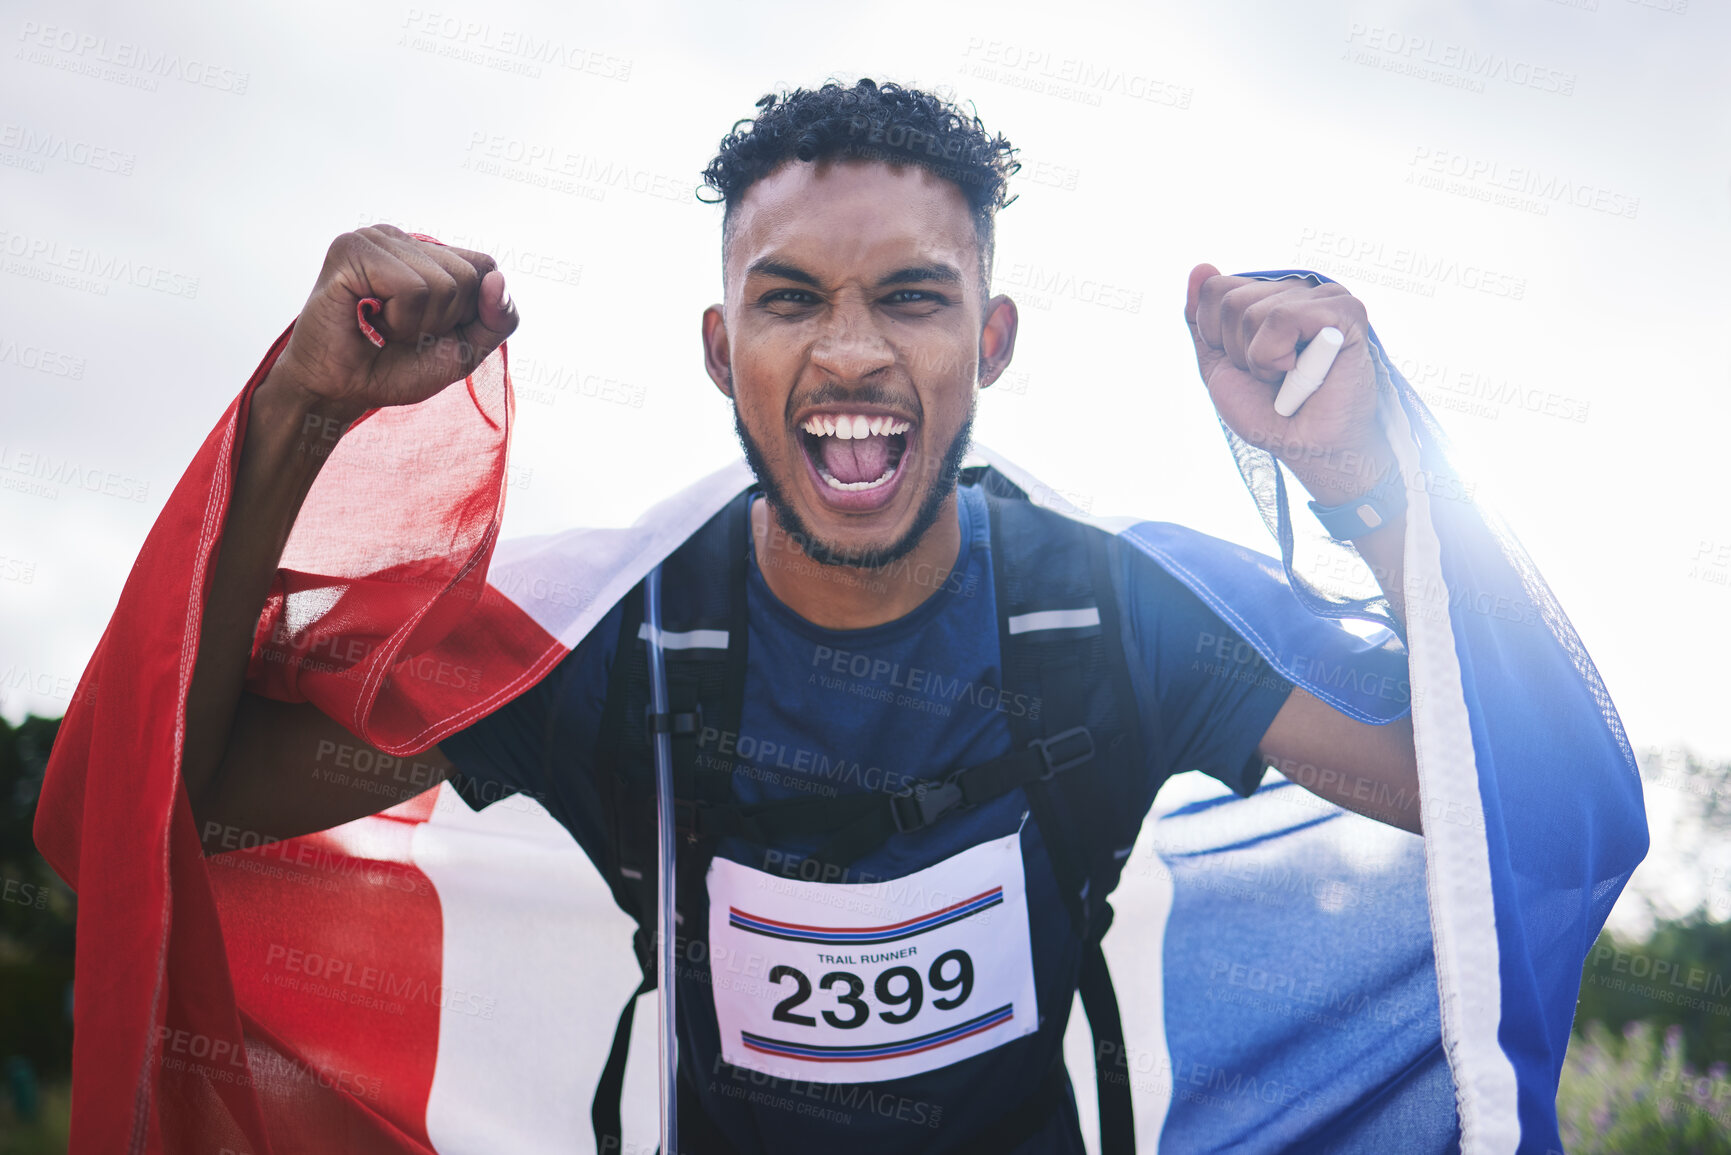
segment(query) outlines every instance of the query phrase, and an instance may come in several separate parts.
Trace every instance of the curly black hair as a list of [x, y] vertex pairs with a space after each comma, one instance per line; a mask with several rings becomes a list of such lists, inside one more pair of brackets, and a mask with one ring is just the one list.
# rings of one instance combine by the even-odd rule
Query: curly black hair
[[815, 91], [801, 88], [781, 94], [769, 93], [757, 101], [758, 116], [736, 122], [705, 171], [698, 198], [726, 205], [726, 220], [752, 185], [791, 161], [811, 162], [831, 158], [879, 160], [893, 165], [918, 164], [956, 185], [968, 200], [981, 250], [983, 275], [990, 275], [994, 214], [1016, 198], [1006, 195], [1008, 178], [1020, 169], [1015, 148], [1000, 134], [990, 136], [977, 116], [925, 91], [863, 78], [850, 87], [831, 79]]

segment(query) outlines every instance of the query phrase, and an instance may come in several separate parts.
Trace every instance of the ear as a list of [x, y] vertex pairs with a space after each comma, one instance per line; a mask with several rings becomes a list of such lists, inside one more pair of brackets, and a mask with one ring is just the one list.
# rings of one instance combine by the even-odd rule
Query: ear
[[1012, 360], [1019, 319], [1017, 307], [1011, 297], [1000, 295], [988, 301], [979, 343], [979, 388], [989, 387], [1007, 368]]
[[702, 336], [706, 371], [719, 390], [727, 397], [733, 399], [733, 389], [729, 341], [721, 305], [712, 305], [705, 309], [702, 318]]

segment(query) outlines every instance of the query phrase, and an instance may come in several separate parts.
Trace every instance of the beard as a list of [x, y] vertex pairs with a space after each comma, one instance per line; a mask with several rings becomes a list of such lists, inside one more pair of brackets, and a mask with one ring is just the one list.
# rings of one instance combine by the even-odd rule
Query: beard
[[744, 427], [736, 404], [734, 410], [735, 431], [747, 460], [779, 524], [808, 558], [819, 564], [871, 570], [882, 569], [912, 552], [936, 521], [946, 499], [954, 493], [962, 465], [971, 444], [972, 409], [943, 454], [933, 477], [929, 480], [912, 525], [900, 538], [883, 548], [852, 550], [816, 537], [799, 516], [788, 497], [787, 489], [779, 482], [761, 448]]

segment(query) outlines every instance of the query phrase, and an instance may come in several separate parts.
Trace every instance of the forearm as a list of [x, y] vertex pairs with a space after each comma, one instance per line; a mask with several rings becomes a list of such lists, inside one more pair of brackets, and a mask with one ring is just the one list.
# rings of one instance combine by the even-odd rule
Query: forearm
[[[1297, 688], [1264, 737], [1263, 749], [1270, 762], [1286, 775], [1328, 801], [1414, 834], [1423, 830], [1411, 717], [1404, 717], [1380, 726], [1354, 720]], [[1383, 524], [1351, 540], [1383, 592], [1402, 631], [1406, 628], [1404, 566], [1407, 517], [1404, 509]], [[1372, 455], [1356, 479], [1342, 473], [1307, 477], [1306, 483], [1325, 505], [1345, 505], [1381, 480], [1389, 466]]]
[[194, 807], [209, 790], [229, 742], [260, 614], [295, 520], [320, 469], [354, 415], [339, 412], [304, 391], [288, 377], [281, 361], [253, 393], [222, 534], [213, 561], [200, 631], [197, 657], [188, 697], [182, 775]]
[[[252, 395], [228, 509], [209, 581], [188, 705], [181, 772], [196, 814], [208, 801], [230, 755], [254, 777], [271, 774], [256, 756], [281, 734], [282, 718], [262, 744], [232, 741], [258, 620], [297, 516], [323, 464], [349, 426], [370, 408], [417, 404], [466, 377], [517, 327], [518, 315], [490, 256], [416, 240], [393, 226], [380, 225], [340, 236], [331, 244], [318, 280], [279, 359]], [[358, 330], [359, 304], [378, 304], [367, 327], [377, 341]]]
[[1383, 526], [1354, 540], [1354, 544], [1379, 585], [1404, 633], [1406, 622], [1404, 598], [1404, 561], [1406, 529], [1406, 514], [1402, 512]]
[[[1325, 506], [1343, 506], [1375, 489], [1396, 465], [1392, 451], [1384, 441], [1370, 449], [1339, 452], [1291, 452], [1283, 457], [1318, 503]], [[1406, 626], [1404, 564], [1407, 519], [1404, 503], [1399, 512], [1381, 525], [1352, 539], [1353, 544], [1386, 598], [1403, 634]]]

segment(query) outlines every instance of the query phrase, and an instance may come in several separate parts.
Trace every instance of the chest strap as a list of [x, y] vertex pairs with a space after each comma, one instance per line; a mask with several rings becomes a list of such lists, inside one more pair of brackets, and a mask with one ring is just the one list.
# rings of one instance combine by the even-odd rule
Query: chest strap
[[687, 802], [678, 807], [682, 831], [703, 839], [739, 837], [761, 845], [773, 845], [792, 837], [827, 834], [829, 838], [810, 858], [822, 864], [845, 867], [897, 833], [909, 833], [1033, 783], [1049, 781], [1061, 773], [1090, 762], [1095, 756], [1095, 740], [1088, 727], [1075, 727], [1048, 738], [1035, 738], [1024, 748], [951, 773], [940, 779], [918, 780], [893, 795], [874, 792], [831, 797], [786, 799], [748, 805]]

